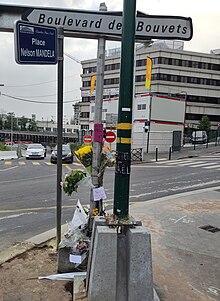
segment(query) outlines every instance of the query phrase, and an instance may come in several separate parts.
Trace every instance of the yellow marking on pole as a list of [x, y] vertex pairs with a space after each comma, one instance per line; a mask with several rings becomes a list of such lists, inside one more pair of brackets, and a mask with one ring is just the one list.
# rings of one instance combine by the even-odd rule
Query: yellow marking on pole
[[33, 165], [40, 165], [40, 163], [38, 162], [32, 162]]
[[19, 165], [25, 165], [27, 163], [23, 162], [19, 162]]
[[5, 165], [11, 165], [13, 163], [10, 161], [5, 161]]
[[130, 123], [120, 123], [117, 125], [117, 129], [124, 130], [131, 130], [132, 128], [132, 124]]
[[131, 138], [127, 138], [119, 137], [117, 139], [117, 143], [126, 144], [131, 144]]

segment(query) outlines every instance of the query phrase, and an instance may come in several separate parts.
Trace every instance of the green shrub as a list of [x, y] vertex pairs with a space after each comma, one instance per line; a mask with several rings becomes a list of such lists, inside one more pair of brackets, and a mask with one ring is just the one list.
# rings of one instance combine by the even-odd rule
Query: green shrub
[[0, 143], [0, 151], [10, 151], [10, 147], [9, 147], [5, 145], [1, 142]]

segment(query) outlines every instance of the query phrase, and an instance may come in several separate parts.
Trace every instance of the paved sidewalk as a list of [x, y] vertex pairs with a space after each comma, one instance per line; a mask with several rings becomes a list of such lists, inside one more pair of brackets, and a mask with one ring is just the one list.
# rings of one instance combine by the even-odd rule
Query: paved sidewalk
[[[220, 145], [215, 145], [215, 143], [210, 143], [207, 148], [207, 145], [196, 145], [194, 150], [194, 146], [191, 144], [186, 145], [182, 147], [180, 151], [175, 151], [171, 153], [171, 160], [173, 160], [190, 157], [196, 157], [207, 154], [208, 152], [209, 154], [216, 153], [220, 152]], [[156, 161], [156, 152], [152, 153], [144, 153], [143, 160], [143, 162], [149, 162]], [[169, 151], [165, 152], [159, 152], [158, 150], [158, 161], [163, 160], [169, 160]]]
[[143, 225], [151, 232], [153, 260], [153, 269], [154, 285], [161, 301], [184, 301], [188, 300], [193, 301], [197, 301], [220, 300], [220, 187], [216, 187], [193, 192], [176, 195], [136, 204], [131, 206], [130, 213], [133, 216], [142, 221]]

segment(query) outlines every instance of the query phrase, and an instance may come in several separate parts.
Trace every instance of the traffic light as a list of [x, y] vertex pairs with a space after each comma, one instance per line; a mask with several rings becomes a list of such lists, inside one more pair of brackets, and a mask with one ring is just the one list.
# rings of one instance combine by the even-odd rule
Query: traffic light
[[147, 133], [149, 128], [150, 122], [149, 121], [145, 121], [144, 128], [145, 133]]

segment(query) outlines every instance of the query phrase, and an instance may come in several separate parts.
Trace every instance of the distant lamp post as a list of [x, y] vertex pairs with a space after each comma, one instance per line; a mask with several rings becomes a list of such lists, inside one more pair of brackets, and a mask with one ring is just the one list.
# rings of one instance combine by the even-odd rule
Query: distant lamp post
[[13, 114], [11, 114], [11, 151], [13, 147]]

